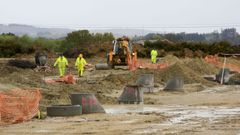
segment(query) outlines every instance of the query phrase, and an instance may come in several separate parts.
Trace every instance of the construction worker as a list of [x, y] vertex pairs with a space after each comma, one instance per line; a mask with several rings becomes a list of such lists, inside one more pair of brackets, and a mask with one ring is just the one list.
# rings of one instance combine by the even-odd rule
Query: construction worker
[[81, 53], [78, 58], [76, 60], [75, 65], [78, 71], [78, 76], [81, 77], [83, 76], [84, 68], [87, 63], [83, 57], [83, 56]]
[[153, 49], [151, 52], [151, 59], [152, 63], [154, 63], [155, 64], [157, 60], [157, 56], [158, 54], [157, 50]]
[[54, 64], [54, 68], [55, 67], [58, 65], [60, 76], [61, 77], [63, 77], [65, 74], [65, 70], [67, 66], [68, 68], [68, 63], [67, 59], [62, 55], [64, 54], [60, 54], [59, 58], [58, 58]]

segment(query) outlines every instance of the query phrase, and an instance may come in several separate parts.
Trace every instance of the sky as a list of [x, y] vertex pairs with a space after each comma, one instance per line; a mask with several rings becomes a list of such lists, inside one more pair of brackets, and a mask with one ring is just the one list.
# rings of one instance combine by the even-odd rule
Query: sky
[[220, 30], [227, 27], [235, 27], [240, 33], [240, 0], [0, 0], [1, 5], [0, 8], [0, 24], [8, 24], [12, 23], [25, 24], [41, 27], [68, 28], [78, 29], [85, 28], [92, 29], [129, 28], [143, 29], [164, 32], [198, 32], [202, 33], [209, 32], [216, 30]]

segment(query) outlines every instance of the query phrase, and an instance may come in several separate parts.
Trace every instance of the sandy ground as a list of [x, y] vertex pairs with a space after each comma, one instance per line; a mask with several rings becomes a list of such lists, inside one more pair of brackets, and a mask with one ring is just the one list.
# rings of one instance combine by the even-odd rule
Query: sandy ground
[[[89, 89], [96, 93], [101, 92], [102, 95], [98, 95], [100, 100], [104, 103], [103, 106], [106, 112], [105, 114], [91, 114], [72, 117], [48, 117], [42, 120], [34, 119], [23, 123], [5, 126], [0, 126], [0, 135], [67, 135], [90, 134], [120, 135], [123, 134], [165, 134], [170, 135], [175, 134], [186, 135], [203, 135], [207, 134], [214, 135], [240, 135], [240, 85], [219, 85], [209, 86], [199, 83], [186, 84], [183, 91], [171, 92], [161, 91], [164, 87], [164, 83], [158, 82], [157, 93], [144, 93], [144, 104], [138, 105], [118, 105], [116, 99], [120, 95], [124, 86], [127, 82], [123, 80], [116, 80], [116, 78], [122, 78], [119, 76], [124, 76], [130, 80], [131, 78], [130, 72], [125, 70], [113, 70], [109, 71], [88, 71], [85, 73], [85, 77], [79, 79], [77, 84], [73, 86], [69, 85], [61, 84], [61, 86], [50, 86], [34, 83], [32, 81], [25, 79], [25, 85], [38, 86], [42, 87], [42, 91], [45, 95], [43, 100], [52, 101], [59, 103], [66, 100], [59, 100], [57, 99], [69, 97], [61, 97], [62, 94], [68, 94], [74, 91], [81, 92], [85, 89]], [[15, 72], [10, 74], [8, 78], [0, 79], [0, 88], [4, 89], [8, 88], [11, 84], [3, 84], [7, 82], [17, 82], [10, 77], [16, 74]], [[21, 74], [23, 74], [23, 78], [30, 78], [25, 72], [24, 70], [20, 70]], [[40, 78], [33, 81], [42, 81], [42, 75], [34, 76]], [[18, 83], [24, 83], [20, 81], [13, 86], [23, 86]], [[51, 102], [42, 102], [43, 106]], [[47, 74], [47, 76], [51, 78], [52, 74]], [[70, 90], [65, 92], [65, 88]], [[32, 74], [36, 74], [35, 72], [31, 72]], [[102, 87], [105, 91], [101, 91]], [[61, 93], [58, 95], [55, 93]]]

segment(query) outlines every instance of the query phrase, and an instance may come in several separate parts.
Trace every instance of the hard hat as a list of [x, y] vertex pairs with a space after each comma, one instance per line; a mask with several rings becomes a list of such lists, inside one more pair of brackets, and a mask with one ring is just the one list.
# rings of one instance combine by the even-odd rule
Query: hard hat
[[79, 54], [79, 57], [82, 58], [83, 56], [83, 54]]

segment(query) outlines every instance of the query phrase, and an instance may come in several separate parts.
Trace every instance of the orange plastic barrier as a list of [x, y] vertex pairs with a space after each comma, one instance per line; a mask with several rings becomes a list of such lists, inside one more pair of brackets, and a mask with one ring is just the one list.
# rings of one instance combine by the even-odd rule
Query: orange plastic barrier
[[0, 125], [14, 124], [17, 123], [23, 122], [29, 120], [35, 116], [38, 112], [39, 104], [41, 97], [40, 91], [38, 90], [28, 90], [14, 89], [7, 92], [4, 92], [0, 93]]
[[56, 79], [56, 82], [63, 82], [69, 84], [75, 84], [76, 82], [76, 80], [75, 80], [73, 75], [71, 74], [69, 74], [65, 76], [61, 78], [60, 77], [57, 81]]
[[74, 84], [76, 83], [76, 80], [72, 74], [69, 74], [61, 78], [55, 79], [49, 79], [45, 80], [45, 83], [50, 84], [59, 83]]
[[[209, 55], [204, 58], [206, 62], [207, 62], [214, 65], [219, 68], [222, 68], [223, 66], [223, 62], [220, 62], [218, 56], [214, 55], [216, 56], [210, 55]], [[240, 67], [236, 65], [232, 64], [226, 63], [225, 68], [229, 68], [231, 71], [240, 72]]]
[[131, 64], [129, 64], [129, 69], [132, 71], [136, 70], [138, 68], [142, 68], [153, 69], [157, 70], [158, 69], [163, 69], [168, 67], [168, 64], [166, 63], [159, 64], [147, 63], [139, 60], [137, 61], [138, 60], [133, 60]]

